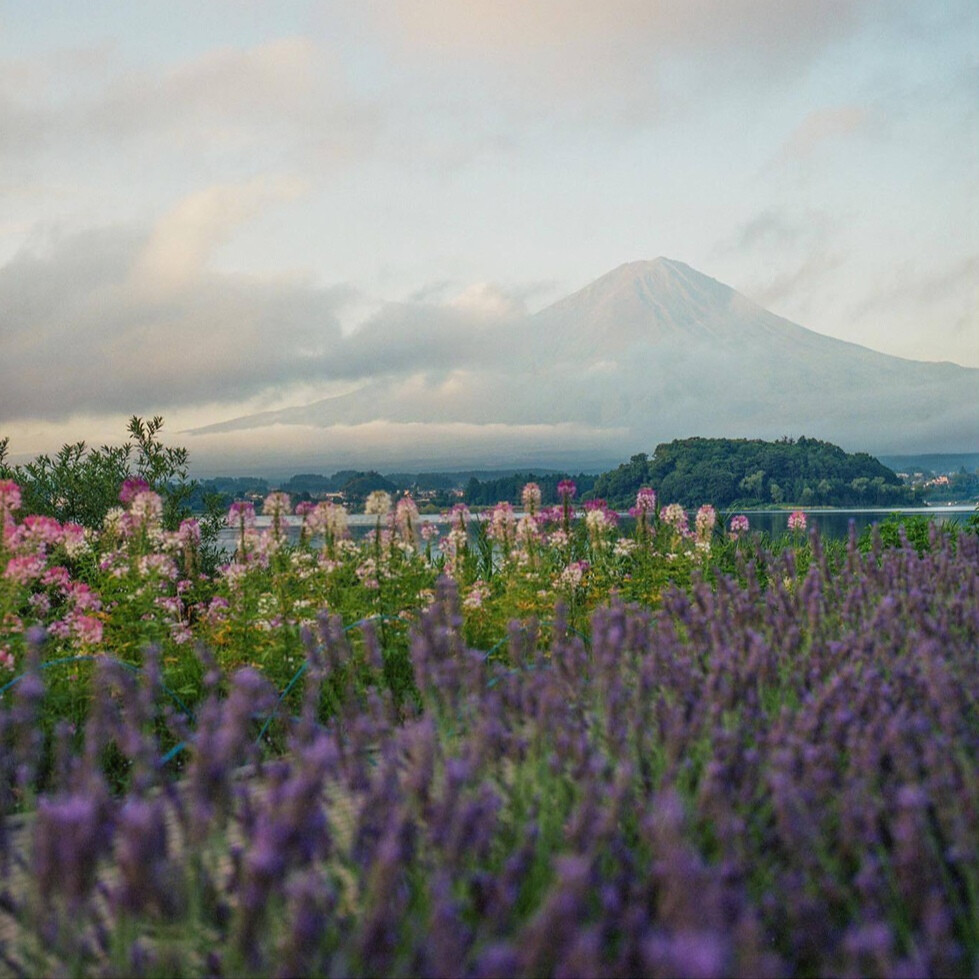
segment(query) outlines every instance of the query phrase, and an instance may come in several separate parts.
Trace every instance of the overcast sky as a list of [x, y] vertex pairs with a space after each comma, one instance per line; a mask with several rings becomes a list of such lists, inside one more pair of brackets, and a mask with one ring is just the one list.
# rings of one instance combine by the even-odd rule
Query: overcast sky
[[[174, 0], [0, 1], [0, 430], [20, 459], [75, 438], [120, 441], [128, 414], [164, 414], [169, 434], [256, 412], [312, 402], [398, 367], [400, 349], [441, 369], [478, 364], [487, 324], [537, 310], [625, 262], [665, 255], [685, 262], [805, 327], [903, 357], [979, 365], [979, 6], [972, 0], [391, 0], [372, 2]], [[355, 342], [362, 323], [374, 323], [371, 343]]]

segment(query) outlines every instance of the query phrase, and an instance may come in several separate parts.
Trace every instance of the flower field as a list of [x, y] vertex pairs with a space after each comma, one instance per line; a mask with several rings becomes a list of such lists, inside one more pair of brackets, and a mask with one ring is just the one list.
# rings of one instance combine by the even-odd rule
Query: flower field
[[263, 506], [271, 525], [259, 531], [251, 503], [235, 503], [227, 516], [236, 551], [209, 571], [195, 520], [165, 531], [161, 498], [144, 481], [129, 479], [98, 529], [21, 512], [18, 484], [0, 480], [0, 969], [11, 974], [144, 975], [977, 975], [979, 949], [979, 535], [933, 531], [927, 540], [823, 542], [793, 513], [790, 534], [775, 542], [752, 534], [746, 517], [660, 504], [651, 488], [639, 491], [628, 536], [600, 500], [576, 506], [574, 484], [559, 486], [561, 504], [543, 509], [536, 486], [527, 485], [520, 514], [505, 503], [476, 518], [459, 505], [441, 525], [422, 520], [410, 497], [370, 496], [374, 532], [354, 543], [342, 507], [320, 502], [291, 513], [288, 495], [272, 493]]

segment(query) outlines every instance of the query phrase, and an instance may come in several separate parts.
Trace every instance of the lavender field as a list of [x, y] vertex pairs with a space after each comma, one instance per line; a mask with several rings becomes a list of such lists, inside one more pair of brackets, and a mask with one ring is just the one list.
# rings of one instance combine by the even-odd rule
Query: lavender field
[[[207, 572], [196, 522], [163, 529], [160, 498], [134, 479], [98, 530], [21, 513], [19, 487], [1, 482], [0, 607], [0, 971], [15, 975], [688, 975], [979, 975], [979, 535], [935, 528], [911, 541], [903, 528], [829, 546], [797, 515], [778, 541], [757, 536], [739, 514], [722, 526], [710, 506], [693, 521], [645, 489], [635, 503], [636, 531], [624, 538], [600, 501], [578, 508], [569, 483], [558, 507], [546, 509], [528, 486], [523, 519], [502, 503], [478, 525], [459, 507], [440, 540], [408, 499], [370, 498], [376, 531], [360, 544], [347, 539], [343, 510], [323, 504], [290, 516], [288, 497], [270, 496], [271, 527], [259, 533], [251, 506], [237, 503], [227, 519], [239, 538], [233, 560]], [[299, 520], [300, 541], [289, 543], [285, 526]]]

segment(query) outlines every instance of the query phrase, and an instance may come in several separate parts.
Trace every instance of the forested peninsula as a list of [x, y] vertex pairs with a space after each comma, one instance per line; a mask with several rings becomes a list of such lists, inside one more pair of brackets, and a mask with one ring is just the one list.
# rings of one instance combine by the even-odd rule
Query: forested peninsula
[[628, 462], [596, 478], [591, 495], [606, 499], [611, 506], [622, 508], [631, 505], [640, 486], [654, 487], [660, 499], [678, 502], [689, 508], [708, 502], [723, 508], [745, 508], [794, 503], [805, 506], [903, 506], [920, 502], [917, 493], [903, 484], [897, 474], [868, 453], [848, 453], [832, 443], [805, 437], [773, 441], [696, 437], [659, 444], [651, 457], [644, 453], [634, 454]]

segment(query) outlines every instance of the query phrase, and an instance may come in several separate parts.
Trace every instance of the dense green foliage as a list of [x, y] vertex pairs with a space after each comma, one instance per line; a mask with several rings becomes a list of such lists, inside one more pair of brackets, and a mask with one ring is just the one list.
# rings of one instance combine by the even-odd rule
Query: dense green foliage
[[898, 476], [867, 453], [850, 454], [830, 443], [805, 437], [795, 440], [786, 438], [774, 442], [741, 439], [693, 438], [658, 445], [651, 459], [643, 453], [595, 480], [593, 494], [620, 508], [630, 504], [641, 485], [653, 485], [661, 499], [675, 500], [690, 508], [706, 502], [725, 508], [791, 503], [807, 506], [898, 506], [916, 503], [915, 493], [901, 484]]
[[562, 480], [572, 479], [576, 485], [578, 494], [590, 492], [598, 476], [582, 473], [572, 476], [566, 473], [552, 473], [544, 475], [537, 475], [528, 472], [502, 476], [494, 479], [480, 480], [473, 476], [466, 485], [464, 495], [465, 502], [469, 505], [482, 506], [490, 506], [502, 501], [507, 501], [515, 504], [519, 502], [522, 489], [527, 483], [535, 483], [540, 487], [543, 505], [552, 505], [561, 501], [556, 488]]
[[87, 527], [101, 526], [107, 512], [119, 504], [119, 489], [124, 480], [132, 476], [145, 480], [163, 499], [163, 525], [172, 530], [190, 513], [189, 503], [196, 484], [188, 478], [188, 449], [164, 445], [159, 435], [164, 423], [159, 415], [148, 421], [133, 415], [127, 427], [129, 440], [121, 445], [89, 448], [84, 441], [64, 445], [53, 457], [43, 454], [21, 466], [6, 465], [8, 438], [0, 439], [0, 479], [14, 479], [21, 489], [25, 512], [53, 517], [61, 522], [75, 522]]

